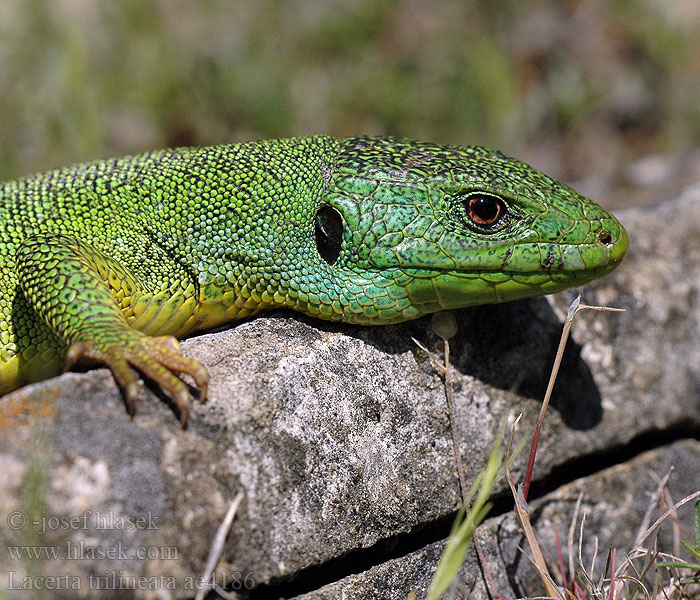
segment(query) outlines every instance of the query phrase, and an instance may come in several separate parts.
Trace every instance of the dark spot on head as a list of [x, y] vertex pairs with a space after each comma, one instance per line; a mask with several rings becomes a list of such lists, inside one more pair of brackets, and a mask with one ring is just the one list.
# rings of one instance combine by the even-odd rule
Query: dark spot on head
[[544, 260], [542, 261], [540, 267], [541, 265], [542, 270], [549, 271], [552, 267], [554, 263], [554, 255], [552, 251], [549, 251], [546, 256]]

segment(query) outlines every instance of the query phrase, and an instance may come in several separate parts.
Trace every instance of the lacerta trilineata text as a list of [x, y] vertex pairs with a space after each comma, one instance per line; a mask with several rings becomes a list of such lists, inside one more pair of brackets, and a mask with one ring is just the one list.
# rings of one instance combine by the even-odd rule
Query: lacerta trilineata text
[[197, 149], [179, 148], [67, 167], [0, 186], [0, 394], [53, 375], [82, 357], [108, 364], [125, 394], [128, 411], [133, 414], [139, 390], [137, 369], [171, 394], [185, 423], [191, 398], [188, 386], [176, 374], [190, 374], [205, 397], [208, 374], [199, 362], [181, 355], [176, 338], [276, 307], [289, 307], [320, 318], [370, 325], [401, 322], [432, 312], [555, 292], [606, 275], [619, 264], [629, 244], [625, 230], [611, 214], [566, 186], [503, 154], [479, 147], [443, 146], [403, 139], [371, 137], [342, 138], [316, 137], [251, 142]]

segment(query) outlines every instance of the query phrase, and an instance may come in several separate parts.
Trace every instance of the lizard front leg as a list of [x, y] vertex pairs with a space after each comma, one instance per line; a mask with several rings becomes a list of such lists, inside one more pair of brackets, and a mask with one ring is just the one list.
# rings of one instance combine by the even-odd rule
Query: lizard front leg
[[129, 325], [127, 318], [141, 322], [144, 329], [157, 329], [173, 333], [179, 327], [153, 326], [160, 310], [166, 309], [173, 313], [172, 323], [182, 323], [182, 313], [177, 315], [178, 307], [194, 305], [193, 298], [187, 297], [185, 284], [176, 283], [170, 288], [150, 290], [123, 265], [99, 250], [69, 235], [45, 233], [31, 236], [23, 242], [16, 255], [17, 275], [24, 296], [35, 311], [67, 345], [66, 369], [83, 356], [107, 364], [124, 393], [128, 411], [133, 417], [139, 392], [137, 369], [169, 393], [178, 408], [182, 425], [186, 426], [191, 398], [188, 386], [173, 373], [186, 373], [193, 378], [200, 389], [200, 400], [205, 400], [208, 380], [207, 371], [198, 361], [182, 356], [178, 341], [170, 335], [151, 337]]

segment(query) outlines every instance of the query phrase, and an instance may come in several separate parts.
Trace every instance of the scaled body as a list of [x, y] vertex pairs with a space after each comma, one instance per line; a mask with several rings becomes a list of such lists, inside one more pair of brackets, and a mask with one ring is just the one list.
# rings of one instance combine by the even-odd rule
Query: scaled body
[[107, 363], [126, 392], [131, 411], [138, 387], [133, 365], [171, 392], [185, 417], [190, 393], [173, 372], [189, 372], [205, 389], [207, 372], [196, 362], [182, 357], [174, 340], [162, 336], [181, 336], [282, 305], [322, 318], [366, 324], [394, 323], [435, 311], [559, 291], [606, 274], [620, 262], [627, 248], [627, 233], [612, 215], [586, 198], [520, 162], [483, 148], [443, 146], [392, 138], [336, 138], [315, 137], [245, 143], [198, 149], [184, 148], [74, 166], [8, 183], [0, 187], [0, 394], [59, 372], [65, 362], [84, 356]]

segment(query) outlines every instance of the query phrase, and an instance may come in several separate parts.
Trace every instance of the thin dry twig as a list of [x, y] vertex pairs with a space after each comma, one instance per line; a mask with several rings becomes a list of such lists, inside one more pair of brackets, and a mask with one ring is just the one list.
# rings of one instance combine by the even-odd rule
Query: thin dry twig
[[426, 353], [432, 365], [444, 378], [445, 389], [453, 448], [453, 453], [456, 463], [462, 500], [466, 497], [467, 491], [463, 466], [459, 449], [458, 436], [456, 430], [454, 403], [451, 391], [451, 375], [449, 367], [450, 353], [449, 341], [443, 337], [442, 339], [444, 344], [443, 363], [440, 363], [428, 349], [418, 340], [412, 337], [413, 342]]
[[[444, 377], [445, 393], [447, 402], [454, 456], [457, 469], [462, 503], [466, 503], [469, 492], [467, 488], [459, 443], [458, 426], [455, 416], [456, 414], [452, 391], [452, 384], [450, 366], [450, 350], [449, 339], [455, 336], [459, 328], [452, 312], [446, 311], [433, 314], [432, 322], [433, 331], [442, 339], [444, 346], [444, 364], [439, 364], [430, 351], [416, 339], [412, 338], [414, 342], [427, 354], [431, 362]], [[488, 591], [493, 598], [500, 599], [501, 595], [497, 592], [485, 561], [478, 536], [474, 530], [471, 537]], [[467, 506], [465, 508], [468, 515], [471, 507]]]
[[447, 401], [450, 421], [454, 455], [455, 457], [458, 474], [462, 501], [465, 499], [468, 491], [467, 489], [463, 466], [459, 444], [459, 439], [455, 414], [454, 402], [452, 392], [451, 371], [450, 373], [449, 362], [450, 348], [448, 339], [443, 338], [444, 344], [444, 370], [446, 397]]
[[[468, 493], [459, 443], [458, 427], [455, 417], [455, 407], [452, 392], [452, 384], [450, 366], [450, 351], [449, 338], [454, 336], [457, 330], [456, 323], [452, 313], [447, 313], [441, 317], [443, 322], [437, 322], [433, 318], [433, 327], [436, 333], [442, 338], [444, 345], [444, 376], [446, 396], [451, 426], [453, 448], [458, 474], [462, 501], [464, 502]], [[491, 577], [482, 551], [480, 541], [476, 531], [472, 534], [472, 539], [479, 563], [487, 585], [490, 595], [495, 598], [502, 598], [495, 589], [495, 585]]]
[[628, 561], [628, 566], [635, 572], [635, 577], [627, 576], [630, 580], [635, 581], [642, 590], [645, 596], [648, 600], [651, 596], [647, 587], [643, 582], [644, 577], [645, 577], [649, 567], [651, 566], [651, 562], [647, 565], [645, 569], [640, 573], [628, 555], [627, 559]]
[[412, 341], [426, 354], [432, 366], [442, 375], [444, 375], [445, 371], [444, 365], [440, 362], [428, 348], [418, 340], [411, 336]]

